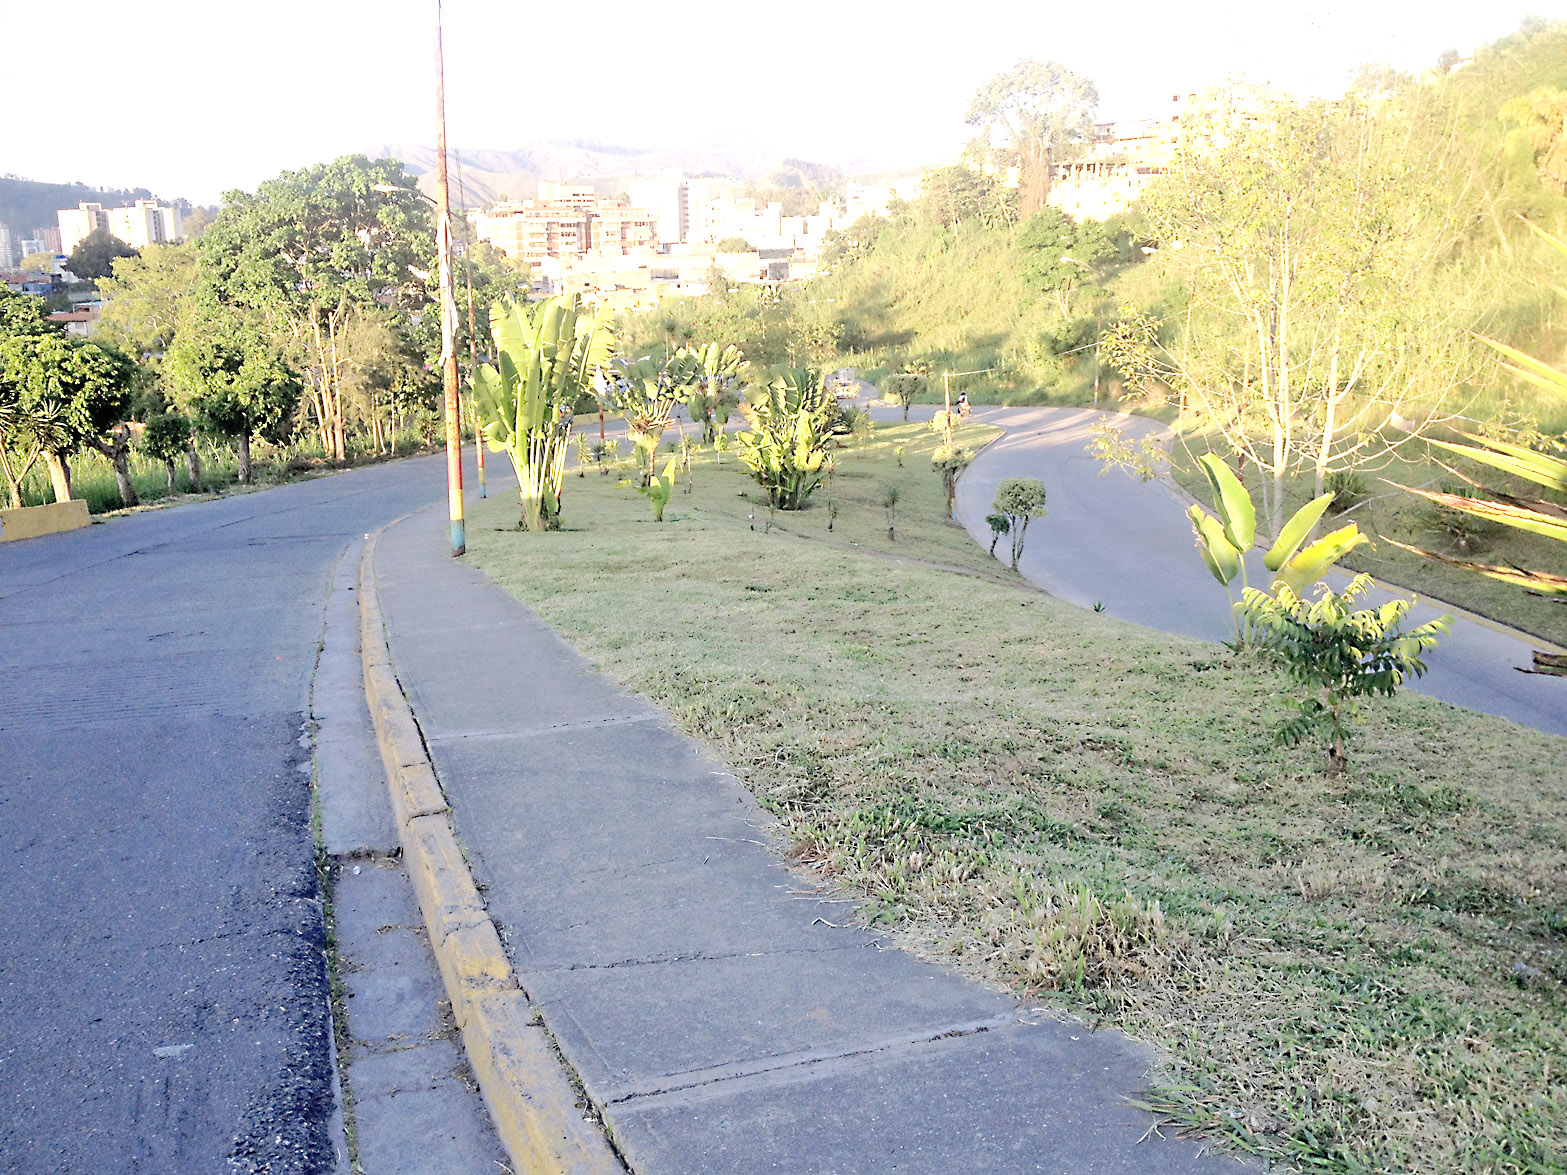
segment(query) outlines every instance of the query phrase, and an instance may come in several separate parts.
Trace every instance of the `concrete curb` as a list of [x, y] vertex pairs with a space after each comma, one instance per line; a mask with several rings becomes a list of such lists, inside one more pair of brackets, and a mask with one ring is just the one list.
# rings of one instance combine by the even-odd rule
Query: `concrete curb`
[[366, 696], [387, 777], [406, 870], [411, 879], [466, 1052], [497, 1131], [519, 1175], [622, 1175], [626, 1171], [597, 1125], [584, 1118], [576, 1090], [553, 1049], [538, 1012], [516, 982], [496, 928], [487, 913], [459, 847], [449, 809], [407, 701], [393, 671], [372, 571], [378, 531], [366, 544], [360, 566], [361, 637]]

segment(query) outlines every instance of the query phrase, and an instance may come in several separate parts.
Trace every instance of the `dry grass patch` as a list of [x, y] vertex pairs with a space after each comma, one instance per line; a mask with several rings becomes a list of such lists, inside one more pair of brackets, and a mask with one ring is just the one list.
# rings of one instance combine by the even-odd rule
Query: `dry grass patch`
[[[468, 534], [474, 559], [611, 674], [660, 703], [725, 759], [787, 826], [801, 859], [866, 900], [862, 913], [930, 953], [1163, 1046], [1172, 1065], [1152, 1104], [1254, 1150], [1312, 1171], [1544, 1172], [1567, 1163], [1567, 1028], [1567, 742], [1411, 695], [1371, 707], [1344, 778], [1323, 779], [1318, 749], [1275, 746], [1284, 678], [1262, 661], [1072, 608], [1030, 589], [948, 522], [927, 429], [880, 426], [875, 443], [841, 453], [831, 492], [838, 508], [831, 532], [825, 485], [809, 511], [767, 519], [731, 456], [720, 471], [705, 454], [657, 527], [642, 500], [606, 478], [567, 479], [563, 533], [517, 535], [514, 502], [479, 502]], [[882, 501], [887, 485], [900, 485], [896, 542], [888, 542]]]

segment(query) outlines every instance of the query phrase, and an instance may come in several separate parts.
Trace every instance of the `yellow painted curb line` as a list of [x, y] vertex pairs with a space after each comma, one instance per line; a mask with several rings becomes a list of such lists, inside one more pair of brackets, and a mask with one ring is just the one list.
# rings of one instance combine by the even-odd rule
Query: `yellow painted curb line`
[[392, 665], [371, 568], [378, 534], [367, 541], [360, 566], [361, 643], [366, 696], [382, 758], [403, 851], [403, 863], [413, 885], [466, 1052], [499, 1135], [518, 1175], [624, 1175], [625, 1170], [597, 1125], [584, 1118], [575, 1089], [553, 1049], [537, 1011], [516, 982], [500, 938], [480, 898], [458, 844], [449, 808]]

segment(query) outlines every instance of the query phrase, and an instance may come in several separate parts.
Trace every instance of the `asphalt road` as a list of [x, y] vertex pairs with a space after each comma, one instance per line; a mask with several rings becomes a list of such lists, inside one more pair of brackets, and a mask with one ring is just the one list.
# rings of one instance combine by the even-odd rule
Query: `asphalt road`
[[331, 1170], [331, 1035], [323, 957], [324, 935], [310, 826], [309, 750], [301, 739], [331, 573], [348, 541], [444, 494], [444, 462], [440, 457], [397, 462], [257, 493], [131, 516], [67, 534], [0, 545], [0, 993], [0, 1168], [8, 1172], [285, 1173]]
[[[957, 516], [975, 539], [988, 545], [991, 534], [984, 520], [1002, 477], [1038, 476], [1047, 488], [1047, 515], [1029, 526], [1020, 572], [1053, 595], [1087, 608], [1101, 602], [1108, 614], [1163, 631], [1218, 641], [1234, 639], [1228, 596], [1202, 564], [1185, 512], [1189, 501], [1160, 481], [1144, 483], [1119, 470], [1106, 474], [1086, 449], [1092, 424], [1106, 414], [1086, 409], [976, 409], [975, 419], [1006, 428], [1008, 434], [983, 450], [958, 482]], [[1537, 642], [1446, 605], [1422, 602], [1412, 614], [1416, 623], [1452, 614], [1453, 630], [1428, 657], [1429, 673], [1407, 687], [1456, 705], [1498, 715], [1556, 734], [1567, 734], [1567, 682], [1518, 672], [1513, 667], [1527, 664]], [[1135, 417], [1118, 420], [1134, 437], [1163, 431], [1157, 422]], [[1266, 585], [1260, 550], [1247, 561], [1251, 584]], [[1336, 573], [1329, 582], [1339, 591], [1350, 576]], [[1379, 603], [1391, 594], [1375, 590], [1366, 600]]]

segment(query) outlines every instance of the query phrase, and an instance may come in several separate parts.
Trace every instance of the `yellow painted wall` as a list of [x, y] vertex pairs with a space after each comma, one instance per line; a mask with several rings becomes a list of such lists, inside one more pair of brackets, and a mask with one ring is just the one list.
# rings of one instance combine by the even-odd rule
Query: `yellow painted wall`
[[81, 499], [32, 507], [0, 510], [0, 541], [19, 540], [76, 529], [89, 525], [89, 513], [87, 503]]

